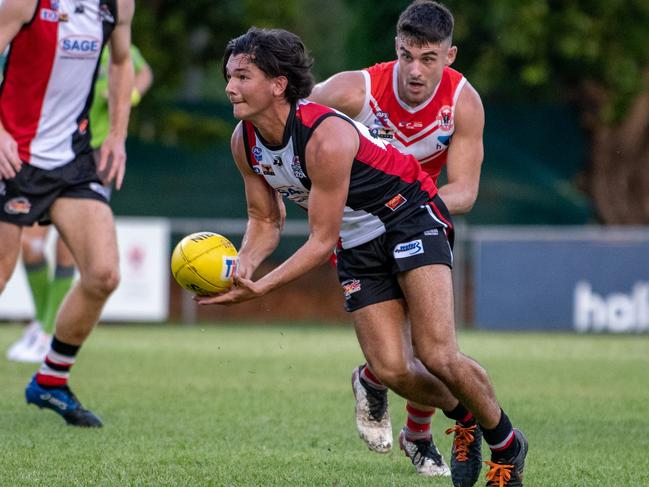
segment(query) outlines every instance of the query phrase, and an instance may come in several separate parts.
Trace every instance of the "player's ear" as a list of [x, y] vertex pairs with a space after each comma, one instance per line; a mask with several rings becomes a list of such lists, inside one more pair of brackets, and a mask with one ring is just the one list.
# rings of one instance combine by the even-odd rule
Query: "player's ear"
[[445, 65], [450, 66], [455, 60], [457, 55], [458, 47], [453, 45], [449, 48], [447, 53]]
[[273, 83], [272, 87], [273, 95], [276, 96], [283, 97], [287, 87], [288, 83], [288, 79], [284, 76], [279, 76], [274, 78], [273, 79]]

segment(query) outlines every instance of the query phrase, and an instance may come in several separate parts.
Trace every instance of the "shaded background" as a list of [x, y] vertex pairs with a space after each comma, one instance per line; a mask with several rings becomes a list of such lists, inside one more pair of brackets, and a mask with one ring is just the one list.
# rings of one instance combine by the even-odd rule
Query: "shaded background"
[[[649, 26], [649, 2], [645, 0], [607, 1], [496, 0], [489, 2], [461, 0], [446, 2], [456, 17], [454, 42], [460, 50], [454, 67], [465, 74], [482, 95], [486, 110], [485, 158], [479, 199], [466, 221], [473, 224], [646, 224], [649, 220], [649, 102], [647, 77]], [[177, 217], [245, 217], [241, 184], [229, 154], [228, 141], [234, 122], [225, 94], [220, 60], [227, 40], [244, 32], [250, 25], [287, 28], [301, 35], [315, 60], [314, 70], [318, 81], [343, 69], [357, 69], [392, 58], [396, 19], [410, 1], [332, 0], [235, 1], [178, 3], [170, 0], [138, 2], [132, 35], [156, 74], [154, 87], [132, 115], [127, 183], [124, 190], [115, 195], [114, 208], [118, 215], [157, 215]], [[290, 207], [289, 217], [302, 217]]]

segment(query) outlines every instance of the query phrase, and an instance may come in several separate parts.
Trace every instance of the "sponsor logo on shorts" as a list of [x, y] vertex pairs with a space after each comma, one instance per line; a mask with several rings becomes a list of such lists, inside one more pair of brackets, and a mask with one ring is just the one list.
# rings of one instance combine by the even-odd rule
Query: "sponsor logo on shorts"
[[222, 280], [227, 280], [234, 277], [236, 275], [236, 271], [238, 263], [238, 257], [231, 257], [223, 256], [223, 261], [221, 277]]
[[88, 187], [93, 191], [101, 195], [104, 199], [109, 200], [110, 198], [111, 193], [111, 189], [100, 184], [95, 182], [91, 182]]
[[439, 230], [435, 228], [435, 229], [426, 230], [424, 233], [424, 235], [431, 236], [435, 236], [439, 235]]
[[403, 195], [399, 194], [398, 194], [385, 203], [385, 205], [393, 211], [397, 211], [396, 210], [407, 202], [407, 200]]
[[352, 294], [361, 290], [361, 282], [357, 279], [350, 279], [342, 282], [341, 285], [343, 289], [345, 300], [349, 300]]
[[423, 245], [421, 238], [410, 242], [402, 243], [396, 246], [393, 252], [394, 258], [404, 258], [424, 253]]
[[31, 209], [31, 202], [25, 197], [19, 197], [13, 198], [6, 202], [4, 207], [4, 211], [9, 214], [28, 214]]

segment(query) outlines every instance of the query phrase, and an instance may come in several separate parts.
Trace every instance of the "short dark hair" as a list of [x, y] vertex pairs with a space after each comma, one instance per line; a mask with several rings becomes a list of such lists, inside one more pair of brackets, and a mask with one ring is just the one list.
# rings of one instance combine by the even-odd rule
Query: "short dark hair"
[[285, 99], [290, 103], [309, 96], [315, 83], [311, 69], [313, 62], [302, 41], [297, 35], [282, 29], [263, 29], [251, 27], [246, 33], [229, 41], [226, 47], [223, 58], [223, 74], [227, 81], [226, 65], [231, 56], [242, 54], [249, 55], [251, 62], [270, 78], [285, 76], [288, 82], [285, 92]]
[[454, 27], [454, 19], [452, 14], [448, 8], [442, 4], [431, 0], [415, 0], [402, 13], [399, 18], [397, 25], [397, 36], [413, 43], [417, 46], [419, 46], [429, 43], [439, 43], [446, 40], [451, 41]]

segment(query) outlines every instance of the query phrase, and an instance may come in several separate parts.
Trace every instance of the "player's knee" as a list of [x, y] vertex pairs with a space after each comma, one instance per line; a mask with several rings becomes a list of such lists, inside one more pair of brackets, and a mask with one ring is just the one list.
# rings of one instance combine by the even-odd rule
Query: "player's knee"
[[81, 284], [90, 293], [102, 298], [107, 297], [117, 288], [120, 280], [120, 275], [117, 267], [107, 267], [96, 267], [89, 270], [85, 276], [82, 273], [81, 278]]
[[456, 350], [445, 350], [443, 351], [438, 351], [419, 357], [422, 362], [428, 371], [439, 378], [445, 383], [452, 382], [459, 363], [460, 353]]
[[411, 377], [411, 370], [406, 361], [400, 360], [396, 360], [392, 361], [384, 361], [377, 365], [372, 364], [372, 369], [376, 376], [380, 379], [382, 383], [394, 390], [400, 390], [404, 385], [408, 383]]

